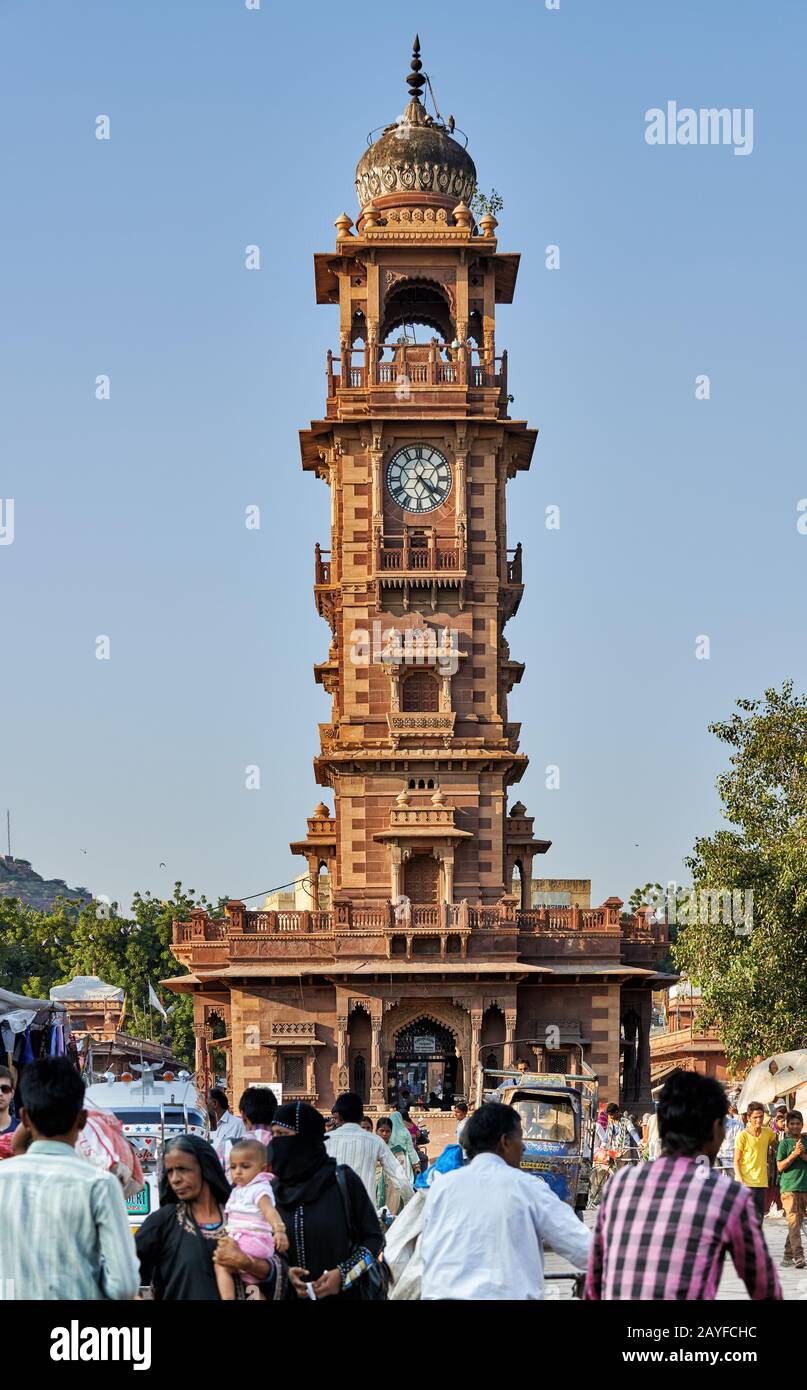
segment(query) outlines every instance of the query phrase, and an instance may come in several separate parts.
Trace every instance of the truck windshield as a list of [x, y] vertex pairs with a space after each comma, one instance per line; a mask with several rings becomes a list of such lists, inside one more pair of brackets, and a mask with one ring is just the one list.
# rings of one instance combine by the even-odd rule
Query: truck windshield
[[573, 1142], [575, 1138], [575, 1115], [571, 1101], [566, 1097], [548, 1099], [526, 1098], [513, 1098], [512, 1103], [520, 1114], [524, 1139], [537, 1141], [560, 1142]]
[[[147, 1125], [159, 1128], [161, 1124], [161, 1114], [159, 1108], [149, 1107], [128, 1109], [117, 1109], [115, 1113], [123, 1125]], [[165, 1124], [171, 1126], [184, 1126], [185, 1120], [185, 1112], [175, 1107], [166, 1107], [164, 1115]], [[204, 1118], [200, 1112], [189, 1109], [187, 1113], [188, 1123], [193, 1126], [204, 1128]]]

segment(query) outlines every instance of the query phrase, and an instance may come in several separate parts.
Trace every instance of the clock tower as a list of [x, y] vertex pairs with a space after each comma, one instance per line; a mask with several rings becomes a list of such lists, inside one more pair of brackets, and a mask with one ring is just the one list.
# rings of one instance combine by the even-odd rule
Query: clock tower
[[174, 953], [190, 972], [163, 983], [194, 996], [199, 1085], [206, 1086], [223, 1052], [234, 1104], [246, 1084], [280, 1084], [284, 1096], [329, 1107], [336, 1093], [353, 1088], [375, 1112], [395, 1104], [404, 1086], [429, 1108], [433, 1140], [452, 1136], [451, 1097], [478, 1093], [484, 1075], [523, 1056], [537, 1068], [565, 1072], [590, 1063], [606, 1098], [648, 1103], [650, 999], [666, 937], [647, 911], [623, 917], [621, 900], [531, 903], [533, 860], [550, 848], [513, 792], [528, 765], [507, 702], [525, 667], [511, 655], [506, 632], [523, 596], [521, 544], [508, 532], [508, 484], [530, 467], [537, 432], [510, 415], [506, 351], [496, 343], [496, 306], [513, 301], [519, 256], [499, 250], [493, 213], [477, 214], [476, 169], [455, 120], [427, 112], [419, 44], [415, 39], [404, 112], [372, 139], [356, 167], [357, 217], [338, 216], [334, 249], [315, 256], [316, 297], [338, 320], [338, 345], [327, 351], [325, 414], [300, 433], [302, 464], [330, 490], [330, 537], [315, 549], [314, 597], [327, 628], [327, 650], [313, 670], [330, 702], [313, 768], [325, 795], [292, 848], [307, 864], [291, 904], [277, 895], [256, 911], [233, 899], [220, 920], [200, 908], [174, 927]]
[[[315, 256], [317, 301], [339, 309], [339, 349], [327, 353], [327, 414], [301, 434], [303, 466], [327, 483], [331, 494], [331, 545], [316, 550], [315, 600], [332, 633], [328, 655], [314, 672], [332, 699], [331, 718], [321, 726], [316, 778], [335, 795], [335, 840], [328, 864], [333, 905], [392, 901], [400, 910], [466, 901], [484, 905], [510, 900], [514, 864], [518, 860], [525, 894], [535, 853], [546, 851], [548, 842], [508, 834], [508, 789], [522, 777], [528, 759], [519, 750], [519, 726], [508, 721], [508, 694], [525, 669], [511, 658], [505, 630], [523, 595], [521, 548], [508, 537], [506, 484], [529, 466], [537, 432], [509, 416], [506, 352], [496, 348], [496, 305], [513, 300], [519, 256], [498, 252], [495, 217], [471, 212], [477, 172], [455, 123], [428, 114], [421, 98], [425, 80], [416, 38], [404, 111], [364, 152], [355, 171], [359, 210], [355, 226], [346, 213], [336, 219], [336, 251]], [[298, 842], [294, 848], [320, 863], [319, 846]]]

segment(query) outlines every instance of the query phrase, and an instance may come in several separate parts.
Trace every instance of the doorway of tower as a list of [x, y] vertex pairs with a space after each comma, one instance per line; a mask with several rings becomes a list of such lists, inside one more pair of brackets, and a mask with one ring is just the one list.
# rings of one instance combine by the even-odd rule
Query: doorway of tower
[[427, 1018], [416, 1021], [396, 1035], [394, 1044], [395, 1050], [388, 1062], [387, 1079], [388, 1104], [393, 1107], [397, 1106], [405, 1087], [410, 1091], [410, 1104], [426, 1106], [430, 1108], [448, 1110], [455, 1094], [458, 1094], [458, 1072], [460, 1061], [457, 1055], [455, 1038], [449, 1029]]
[[440, 865], [431, 854], [418, 853], [413, 855], [406, 861], [404, 877], [404, 891], [412, 904], [437, 904], [438, 898]]

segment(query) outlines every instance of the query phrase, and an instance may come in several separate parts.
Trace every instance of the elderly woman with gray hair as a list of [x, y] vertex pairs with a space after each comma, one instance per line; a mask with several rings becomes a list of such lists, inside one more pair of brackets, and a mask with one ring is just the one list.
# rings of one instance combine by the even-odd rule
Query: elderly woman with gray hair
[[194, 1135], [180, 1135], [166, 1145], [159, 1209], [146, 1218], [136, 1235], [136, 1250], [140, 1263], [142, 1284], [151, 1286], [154, 1299], [168, 1301], [200, 1301], [220, 1299], [214, 1267], [219, 1264], [235, 1272], [246, 1269], [264, 1284], [270, 1297], [284, 1297], [286, 1282], [282, 1261], [246, 1257], [226, 1234], [223, 1211], [231, 1189], [212, 1144]]

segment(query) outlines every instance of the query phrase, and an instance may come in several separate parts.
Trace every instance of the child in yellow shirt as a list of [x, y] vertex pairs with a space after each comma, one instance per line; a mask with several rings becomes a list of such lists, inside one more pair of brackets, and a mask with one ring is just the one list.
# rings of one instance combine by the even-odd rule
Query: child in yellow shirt
[[774, 1130], [763, 1123], [765, 1114], [763, 1105], [759, 1102], [752, 1102], [748, 1105], [746, 1127], [737, 1137], [734, 1152], [734, 1172], [736, 1180], [749, 1188], [761, 1222], [765, 1213], [765, 1196], [768, 1185], [768, 1151], [777, 1138]]

